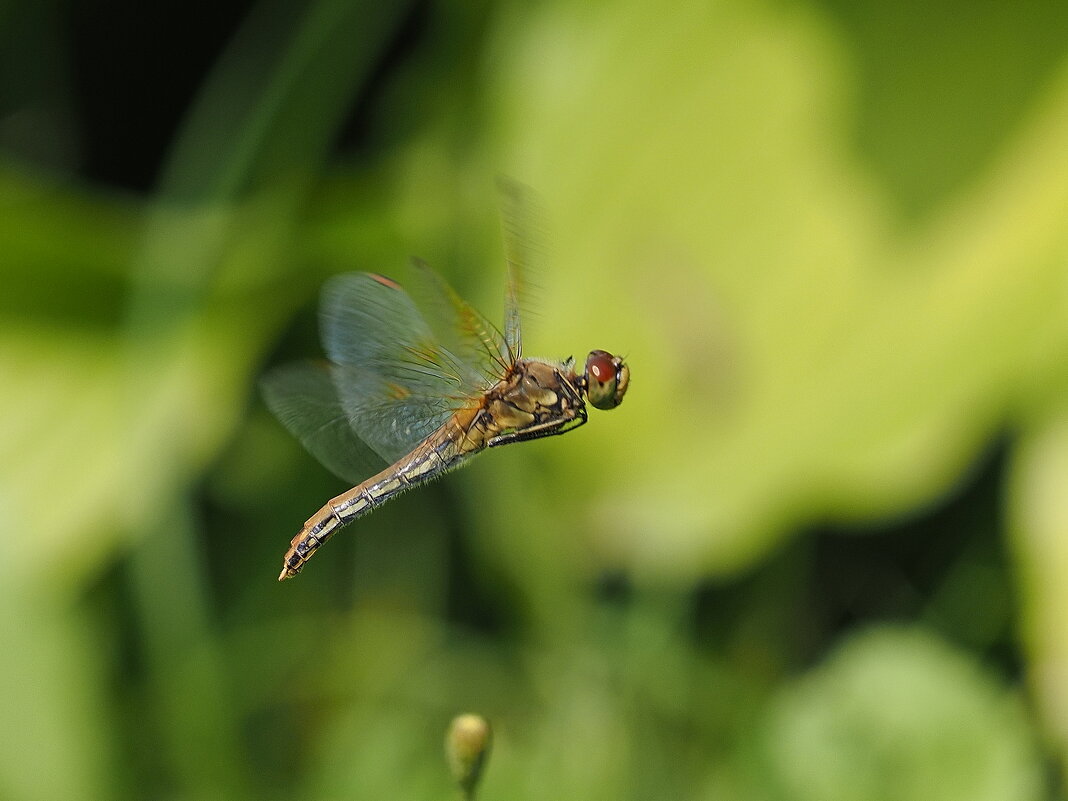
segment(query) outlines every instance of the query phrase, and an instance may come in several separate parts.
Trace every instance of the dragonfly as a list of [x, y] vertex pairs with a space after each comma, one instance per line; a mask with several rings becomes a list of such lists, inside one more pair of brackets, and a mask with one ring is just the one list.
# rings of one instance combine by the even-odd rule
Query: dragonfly
[[587, 422], [586, 402], [603, 411], [619, 406], [628, 388], [630, 371], [623, 359], [603, 350], [591, 350], [578, 371], [573, 358], [557, 361], [522, 356], [520, 308], [524, 261], [516, 248], [507, 248], [508, 277], [503, 331], [493, 325], [425, 264], [416, 262], [425, 301], [422, 311], [400, 284], [383, 275], [363, 272], [335, 275], [324, 284], [320, 305], [320, 333], [327, 363], [303, 363], [280, 368], [265, 377], [262, 387], [267, 405], [291, 433], [329, 469], [356, 485], [323, 505], [294, 536], [284, 556], [279, 582], [293, 577], [337, 530], [406, 490], [432, 480], [487, 449], [565, 433]]

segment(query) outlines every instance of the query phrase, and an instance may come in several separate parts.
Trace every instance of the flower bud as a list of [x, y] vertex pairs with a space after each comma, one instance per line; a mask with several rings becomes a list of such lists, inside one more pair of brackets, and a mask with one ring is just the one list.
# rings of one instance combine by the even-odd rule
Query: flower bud
[[447, 733], [445, 744], [446, 755], [451, 772], [467, 799], [474, 798], [474, 792], [489, 754], [492, 736], [488, 721], [480, 715], [472, 714], [462, 714], [452, 720]]

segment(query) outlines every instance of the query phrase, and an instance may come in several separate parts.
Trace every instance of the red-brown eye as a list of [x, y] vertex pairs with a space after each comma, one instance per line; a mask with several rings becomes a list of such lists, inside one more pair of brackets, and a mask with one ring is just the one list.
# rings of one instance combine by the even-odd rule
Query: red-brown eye
[[620, 404], [629, 382], [629, 370], [622, 360], [605, 351], [595, 350], [588, 355], [585, 368], [586, 392], [590, 403], [597, 409], [612, 409]]
[[610, 356], [607, 353], [601, 352], [599, 353], [591, 354], [587, 362], [587, 367], [590, 378], [602, 382], [606, 382], [615, 378], [616, 369]]

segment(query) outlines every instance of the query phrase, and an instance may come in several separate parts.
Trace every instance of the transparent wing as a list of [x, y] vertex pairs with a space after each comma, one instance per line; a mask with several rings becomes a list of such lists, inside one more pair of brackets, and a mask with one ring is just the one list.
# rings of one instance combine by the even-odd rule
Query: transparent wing
[[321, 337], [331, 364], [331, 375], [339, 402], [355, 435], [388, 462], [396, 461], [443, 424], [456, 410], [477, 401], [486, 387], [485, 373], [442, 345], [403, 288], [390, 279], [369, 273], [351, 273], [333, 277], [324, 287], [320, 311]]
[[340, 403], [335, 386], [327, 365], [317, 365], [309, 362], [283, 366], [268, 373], [261, 381], [261, 389], [268, 407], [291, 433], [329, 470], [355, 485], [385, 468], [387, 462], [356, 435]]
[[428, 323], [444, 348], [470, 369], [469, 384], [483, 391], [498, 381], [508, 372], [515, 360], [503, 334], [479, 312], [459, 295], [439, 274], [419, 259], [413, 259], [414, 274], [413, 289], [422, 309], [426, 310]]
[[543, 255], [538, 244], [540, 239], [536, 230], [539, 215], [535, 206], [533, 192], [527, 187], [509, 178], [500, 177], [497, 182], [502, 223], [502, 229], [507, 267], [507, 281], [505, 301], [504, 334], [506, 347], [515, 360], [522, 355], [521, 318], [529, 315], [528, 301], [532, 293], [531, 278], [537, 264], [541, 262]]

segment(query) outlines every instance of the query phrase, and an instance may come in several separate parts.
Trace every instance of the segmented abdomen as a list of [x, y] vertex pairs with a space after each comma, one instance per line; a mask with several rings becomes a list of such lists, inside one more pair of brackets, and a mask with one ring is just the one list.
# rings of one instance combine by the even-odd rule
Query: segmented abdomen
[[[463, 458], [477, 452], [480, 448], [458, 446], [457, 437], [449, 435], [447, 429], [442, 429], [440, 436], [428, 441], [387, 469], [331, 500], [306, 521], [299, 533], [293, 539], [285, 555], [279, 581], [295, 576], [316, 551], [342, 526], [381, 505], [410, 487], [423, 483], [458, 465]], [[461, 435], [460, 442], [465, 442]]]

